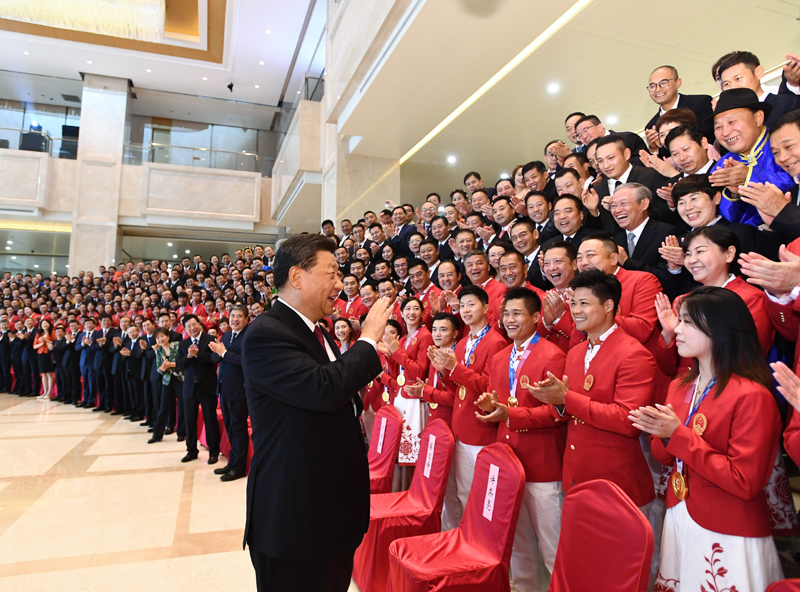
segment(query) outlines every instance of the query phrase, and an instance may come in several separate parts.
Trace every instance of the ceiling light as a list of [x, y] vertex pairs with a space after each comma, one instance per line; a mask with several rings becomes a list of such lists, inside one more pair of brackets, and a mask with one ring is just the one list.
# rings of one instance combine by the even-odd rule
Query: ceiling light
[[259, 65], [262, 66], [266, 63], [263, 61], [259, 61]]
[[512, 71], [592, 2], [592, 0], [578, 0], [566, 11], [540, 34], [528, 45], [451, 113], [436, 126], [404, 155], [399, 160], [399, 164], [403, 164], [471, 106]]
[[7, 244], [9, 245], [13, 244], [13, 241], [11, 240], [7, 240]]
[[453, 155], [451, 155], [447, 157], [447, 162], [450, 164], [455, 164], [456, 162], [456, 157]]
[[5, 249], [5, 250], [9, 251], [7, 250], [11, 250], [11, 247], [10, 246], [6, 246]]
[[191, 251], [188, 249], [186, 250], [185, 251], [186, 254], [190, 254]]
[[179, 258], [178, 257], [178, 255], [177, 254], [173, 254], [172, 258], [173, 257], [175, 259]]
[[301, 94], [301, 92], [299, 89], [296, 94]]
[[64, 266], [66, 267], [64, 268], [69, 269], [70, 266], [68, 264]]
[[173, 245], [173, 243], [172, 242], [168, 242], [167, 245], [167, 246], [172, 247]]
[[254, 85], [256, 89], [259, 89], [260, 87], [261, 86], [257, 84], [255, 85]]
[[552, 82], [554, 83], [549, 84], [547, 88], [548, 92], [552, 94], [558, 93], [560, 89], [560, 85], [558, 83]]
[[16, 260], [17, 257], [15, 256], [11, 256], [12, 261], [13, 260]]
[[27, 56], [30, 55], [28, 51], [23, 51], [23, 55]]
[[272, 31], [270, 29], [266, 29], [266, 34], [268, 35], [272, 33]]
[[91, 60], [87, 60], [86, 63], [90, 65], [93, 63]]
[[34, 264], [33, 267], [35, 268], [39, 268], [39, 265], [38, 264]]
[[149, 68], [147, 68], [146, 71], [146, 73], [150, 73], [153, 71]]
[[202, 76], [202, 80], [204, 81], [207, 81], [208, 79], [208, 78], [204, 76], [203, 78]]
[[606, 118], [606, 122], [611, 125], [615, 124], [619, 121], [618, 120], [617, 116], [613, 115], [611, 115]]
[[508, 173], [504, 172], [505, 173], [501, 173], [500, 178], [506, 180], [510, 178], [510, 176]]

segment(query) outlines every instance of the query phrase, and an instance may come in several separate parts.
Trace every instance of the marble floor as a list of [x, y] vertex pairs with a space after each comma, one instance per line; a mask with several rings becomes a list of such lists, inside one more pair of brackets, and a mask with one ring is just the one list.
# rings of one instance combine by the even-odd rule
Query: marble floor
[[245, 479], [222, 484], [212, 470], [225, 465], [224, 457], [214, 466], [207, 465], [207, 452], [201, 451], [199, 460], [184, 464], [180, 462], [186, 447], [172, 435], [157, 444], [147, 445], [147, 430], [118, 417], [55, 403], [0, 394], [0, 589], [4, 592], [93, 592], [99, 590], [118, 592], [256, 590], [255, 579], [248, 552], [242, 550], [246, 487]]

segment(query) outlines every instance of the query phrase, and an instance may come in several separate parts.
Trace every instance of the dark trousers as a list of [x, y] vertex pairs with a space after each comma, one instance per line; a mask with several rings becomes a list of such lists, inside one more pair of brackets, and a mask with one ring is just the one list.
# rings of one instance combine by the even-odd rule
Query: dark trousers
[[27, 391], [24, 390], [25, 384], [23, 378], [23, 366], [21, 360], [15, 361], [12, 360], [12, 367], [14, 376], [14, 380], [12, 392], [16, 394], [21, 394]]
[[347, 592], [350, 584], [354, 552], [322, 559], [272, 558], [250, 547], [249, 551], [256, 574], [258, 592]]
[[24, 392], [29, 393], [31, 392], [37, 395], [40, 394], [40, 389], [41, 385], [38, 371], [38, 367], [35, 354], [30, 354], [27, 356], [23, 356], [23, 366], [22, 381]]
[[114, 377], [112, 376], [110, 368], [103, 364], [99, 369], [95, 369], [96, 378], [98, 385], [98, 389], [99, 401], [98, 406], [107, 410], [112, 410], [114, 403]]
[[153, 438], [158, 439], [162, 439], [168, 423], [170, 408], [175, 406], [176, 402], [182, 400], [182, 382], [172, 377], [169, 384], [160, 384], [159, 392], [160, 396], [160, 406], [158, 414], [153, 425]]
[[0, 360], [0, 367], [2, 371], [2, 376], [0, 379], [0, 392], [10, 392], [12, 385], [12, 379], [11, 370], [12, 366], [10, 358], [4, 360]]
[[249, 443], [247, 419], [248, 415], [247, 399], [231, 400], [226, 397], [220, 397], [224, 423], [231, 447], [228, 460], [228, 466], [232, 470], [245, 472]]
[[55, 371], [57, 397], [64, 401], [71, 400], [71, 394], [66, 375], [66, 370], [61, 366], [56, 366]]
[[198, 407], [201, 406], [204, 420], [206, 435], [206, 440], [210, 456], [218, 456], [220, 447], [220, 434], [216, 411], [217, 407], [217, 397], [200, 398], [196, 395], [190, 398], [184, 398], [183, 402], [185, 422], [187, 451], [191, 453], [197, 453], [197, 431]]
[[126, 383], [126, 390], [128, 398], [127, 408], [132, 417], [140, 418], [144, 418], [145, 409], [144, 394], [143, 390], [144, 384], [137, 378], [133, 378], [129, 377]]
[[169, 408], [168, 426], [172, 427], [176, 427], [176, 432], [178, 437], [186, 438], [185, 418], [185, 414], [183, 406], [183, 401], [182, 397], [178, 397], [175, 404]]
[[79, 365], [70, 363], [67, 368], [67, 372], [66, 374], [69, 385], [71, 400], [72, 403], [76, 404], [80, 401], [82, 384], [81, 383], [81, 377]]
[[151, 410], [147, 417], [147, 421], [152, 425], [154, 425], [160, 411], [161, 399], [161, 386], [160, 377], [156, 380], [147, 381], [150, 388], [151, 406]]
[[90, 404], [94, 405], [96, 392], [95, 373], [93, 367], [86, 366], [81, 369], [81, 373], [83, 381], [83, 401]]
[[128, 385], [124, 379], [125, 372], [124, 368], [118, 368], [117, 373], [113, 375], [114, 385], [114, 403], [115, 411], [119, 412], [130, 413], [130, 407], [128, 401], [127, 389]]

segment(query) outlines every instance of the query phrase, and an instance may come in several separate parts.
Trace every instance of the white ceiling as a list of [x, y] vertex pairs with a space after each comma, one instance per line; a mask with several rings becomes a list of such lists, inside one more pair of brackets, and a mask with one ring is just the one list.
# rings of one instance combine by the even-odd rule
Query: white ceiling
[[[307, 71], [318, 73], [324, 63], [324, 41], [320, 52], [316, 51], [325, 27], [326, 0], [228, 0], [223, 63], [219, 64], [7, 32], [0, 32], [0, 71], [0, 98], [19, 100], [41, 100], [44, 93], [48, 103], [75, 106], [71, 103], [59, 102], [63, 87], [80, 96], [81, 73], [93, 73], [131, 79], [137, 94], [134, 113], [168, 117], [170, 108], [177, 112], [195, 112], [194, 121], [242, 125], [269, 120], [282, 98], [289, 103], [294, 103]], [[290, 72], [290, 66], [310, 7], [311, 14], [296, 61]], [[41, 75], [21, 84], [13, 72]], [[222, 99], [225, 103], [204, 101], [195, 97]], [[226, 88], [232, 81], [234, 85], [233, 93]], [[188, 100], [194, 109], [185, 109]], [[180, 94], [166, 95], [156, 90]]]

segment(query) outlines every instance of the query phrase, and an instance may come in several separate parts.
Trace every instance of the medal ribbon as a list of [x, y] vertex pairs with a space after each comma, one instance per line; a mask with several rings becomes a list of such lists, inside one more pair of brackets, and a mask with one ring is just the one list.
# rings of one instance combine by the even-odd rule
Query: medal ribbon
[[516, 345], [512, 350], [509, 362], [509, 379], [510, 397], [515, 397], [517, 383], [516, 382], [516, 371], [523, 366], [527, 358], [530, 354], [532, 350], [539, 340], [540, 337], [536, 331], [519, 361], [515, 366], [513, 362], [516, 355]]
[[[408, 346], [419, 331], [420, 327], [416, 327], [418, 328], [411, 334], [407, 335], [403, 346], [403, 350], [406, 351]], [[404, 370], [402, 364], [399, 368], [399, 375], [404, 375]]]
[[[683, 425], [688, 426], [693, 416], [695, 415], [704, 399], [717, 382], [717, 377], [713, 376], [698, 399], [694, 400], [697, 393], [697, 383], [695, 383], [694, 390], [693, 401], [687, 418]], [[683, 461], [676, 457], [676, 471], [683, 474]], [[699, 376], [698, 381], [699, 383]]]
[[466, 350], [465, 354], [464, 364], [468, 369], [470, 365], [470, 359], [472, 355], [476, 349], [481, 340], [483, 339], [490, 329], [490, 325], [486, 325], [481, 331], [478, 335], [472, 347], [467, 351]]

